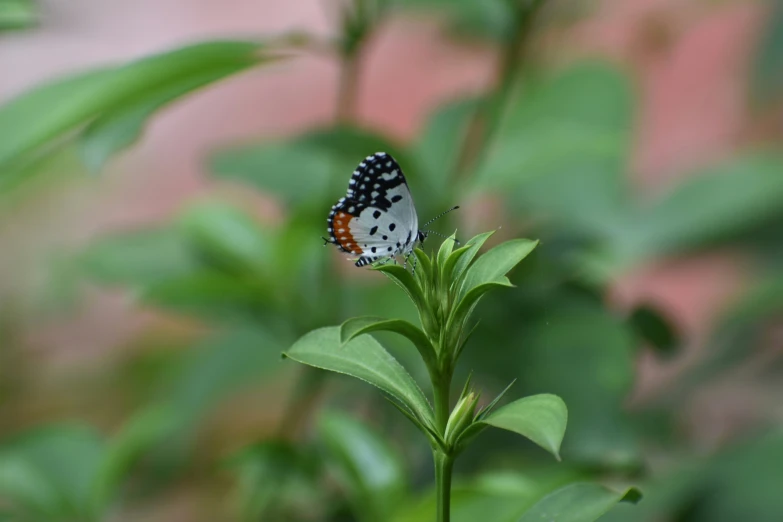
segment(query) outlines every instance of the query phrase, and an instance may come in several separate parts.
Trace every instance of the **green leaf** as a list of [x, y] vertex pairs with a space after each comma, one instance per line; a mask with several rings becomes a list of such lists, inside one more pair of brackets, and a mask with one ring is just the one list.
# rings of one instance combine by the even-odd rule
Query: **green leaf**
[[38, 15], [36, 9], [33, 5], [30, 0], [0, 0], [0, 31], [5, 30], [10, 30], [21, 29], [33, 26], [38, 22]]
[[432, 448], [442, 451], [448, 451], [447, 445], [440, 434], [432, 427], [425, 425], [418, 419], [404, 406], [387, 396], [384, 398], [418, 428], [421, 430], [430, 443]]
[[233, 41], [201, 43], [141, 59], [123, 66], [106, 68], [85, 73], [44, 85], [21, 95], [0, 108], [0, 135], [6, 137], [0, 144], [0, 169], [7, 178], [13, 169], [20, 168], [60, 138], [94, 122], [94, 126], [88, 133], [89, 155], [97, 163], [118, 147], [128, 143], [143, 118], [166, 101], [207, 83], [255, 65], [265, 58], [258, 43]]
[[629, 321], [632, 327], [641, 338], [648, 343], [659, 353], [664, 356], [669, 357], [673, 355], [678, 349], [680, 344], [679, 335], [669, 318], [665, 317], [660, 310], [648, 305], [643, 305], [634, 309], [629, 318]]
[[306, 445], [295, 445], [290, 442], [270, 439], [243, 448], [226, 463], [235, 474], [237, 481], [235, 497], [239, 515], [238, 522], [256, 522], [283, 512], [291, 515], [294, 520], [313, 515], [314, 510], [319, 513], [328, 506], [327, 495], [318, 482], [321, 474], [321, 456], [316, 454]]
[[[119, 234], [99, 240], [89, 245], [85, 251], [68, 261], [70, 268], [62, 277], [80, 281], [85, 279], [109, 286], [125, 286], [140, 300], [147, 304], [181, 313], [201, 315], [207, 314], [212, 318], [220, 317], [258, 315], [259, 310], [268, 309], [277, 294], [264, 282], [256, 278], [238, 277], [204, 266], [204, 252], [198, 253], [181, 228], [168, 228], [137, 231]], [[230, 266], [226, 259], [222, 259], [223, 263]]]
[[697, 481], [691, 486], [698, 491], [704, 491], [704, 487], [712, 486], [708, 491], [706, 500], [693, 509], [694, 519], [712, 522], [731, 522], [738, 519], [759, 522], [775, 522], [779, 519], [783, 504], [778, 486], [783, 478], [783, 471], [779, 465], [783, 454], [783, 438], [778, 430], [773, 429], [768, 432], [733, 445], [711, 459], [702, 475], [694, 477]]
[[178, 430], [177, 435], [192, 440], [197, 433], [196, 427], [199, 421], [223, 400], [245, 387], [258, 382], [260, 378], [280, 367], [279, 358], [281, 343], [266, 330], [255, 324], [238, 324], [213, 333], [192, 346], [185, 361], [175, 374], [167, 377], [157, 392], [159, 401], [166, 405], [172, 418], [171, 422]]
[[447, 186], [448, 177], [454, 172], [468, 124], [481, 103], [477, 100], [472, 99], [455, 102], [438, 109], [434, 114], [430, 116], [423, 132], [415, 146], [414, 152], [423, 170], [430, 187], [435, 194], [447, 193], [451, 192]]
[[539, 522], [543, 521], [570, 522], [594, 522], [620, 502], [637, 503], [641, 498], [641, 493], [634, 487], [621, 492], [614, 491], [597, 484], [587, 483], [575, 483], [564, 487], [546, 496], [538, 502], [520, 518], [518, 522]]
[[101, 462], [92, 486], [93, 513], [99, 514], [105, 512], [117, 495], [123, 482], [128, 476], [131, 469], [147, 452], [171, 433], [173, 426], [171, 412], [165, 408], [153, 407], [132, 416], [122, 429], [109, 443], [102, 457]]
[[37, 520], [89, 519], [91, 515], [91, 490], [103, 453], [103, 442], [95, 431], [90, 428], [78, 425], [63, 425], [34, 429], [0, 446], [0, 495], [22, 509], [38, 515]]
[[280, 142], [242, 147], [218, 153], [210, 161], [210, 168], [216, 178], [244, 183], [281, 198], [287, 203], [297, 204], [310, 199], [319, 198], [330, 191], [330, 178], [336, 171], [333, 156], [329, 151], [311, 147], [296, 141], [291, 142]]
[[459, 260], [465, 255], [469, 254], [472, 247], [471, 245], [465, 245], [453, 251], [448, 257], [442, 267], [442, 273], [445, 281], [451, 281], [453, 286], [459, 282], [459, 278], [454, 276], [454, 269]]
[[487, 39], [495, 44], [499, 44], [507, 41], [513, 33], [516, 16], [514, 4], [503, 0], [400, 0], [404, 5], [419, 9], [428, 7], [438, 12], [441, 16], [445, 13], [449, 16], [450, 28], [456, 37], [475, 39], [478, 38]]
[[256, 221], [236, 207], [219, 203], [200, 204], [185, 213], [181, 220], [183, 231], [197, 249], [209, 262], [232, 273], [239, 274], [247, 274], [259, 277], [269, 276], [268, 271], [273, 248], [271, 235], [262, 229]]
[[486, 406], [480, 410], [476, 417], [476, 420], [481, 420], [491, 413], [497, 404], [502, 398], [510, 389], [516, 381], [515, 379], [505, 388]]
[[541, 394], [520, 399], [504, 406], [484, 418], [480, 422], [521, 434], [552, 454], [560, 461], [559, 451], [561, 443], [565, 433], [568, 415], [566, 405], [559, 397], [549, 394]]
[[66, 509], [59, 493], [54, 485], [50, 483], [45, 473], [22, 458], [2, 452], [0, 456], [0, 496], [12, 507], [14, 512], [24, 513], [31, 517], [35, 517], [42, 520], [53, 520], [62, 515]]
[[[409, 297], [418, 308], [425, 301], [420, 287], [418, 283], [408, 270], [399, 265], [386, 264], [374, 267], [374, 270], [382, 272], [404, 290]], [[426, 269], [427, 267], [422, 266], [422, 269]]]
[[455, 243], [456, 236], [456, 232], [447, 238], [449, 239], [444, 239], [438, 251], [437, 256], [437, 263], [441, 273], [441, 275], [445, 275], [445, 269], [446, 263], [450, 255], [452, 254]]
[[[467, 351], [471, 365], [500, 378], [508, 379], [517, 378], [518, 393], [524, 396], [544, 392], [556, 394], [568, 405], [568, 435], [563, 442], [561, 453], [569, 461], [604, 468], [629, 468], [638, 465], [640, 448], [636, 435], [623, 409], [623, 404], [633, 387], [638, 343], [625, 322], [592, 298], [569, 295], [543, 301], [537, 296], [526, 305], [519, 302], [524, 286], [519, 291], [502, 293], [493, 301], [496, 306], [482, 321], [486, 346], [519, 347], [505, 356], [479, 351]], [[525, 313], [526, 306], [535, 307]]]
[[340, 343], [340, 327], [328, 327], [312, 331], [298, 340], [284, 355], [298, 362], [319, 368], [349, 375], [365, 381], [377, 387], [402, 403], [424, 424], [430, 427], [434, 425], [432, 409], [420, 388], [407, 372], [379, 343], [369, 336], [358, 337], [345, 344]]
[[486, 283], [502, 282], [505, 275], [520, 262], [537, 246], [538, 242], [526, 239], [515, 239], [503, 243], [495, 247], [480, 257], [467, 271], [464, 282], [460, 291], [460, 297], [464, 297], [472, 290]]
[[200, 264], [180, 231], [168, 228], [161, 228], [119, 233], [93, 242], [73, 261], [80, 273], [89, 278], [104, 284], [140, 287], [193, 273], [200, 269]]
[[360, 335], [378, 331], [386, 331], [398, 333], [411, 341], [420, 353], [428, 368], [433, 368], [436, 361], [436, 355], [435, 350], [431, 343], [423, 331], [407, 321], [399, 319], [389, 319], [373, 317], [360, 317], [349, 319], [343, 323], [340, 328], [340, 336], [342, 344], [348, 342]]
[[[465, 246], [453, 253], [447, 264], [453, 263], [453, 273], [452, 277], [455, 282], [458, 283], [480, 249], [489, 237], [493, 235], [495, 231], [492, 231], [479, 234], [466, 242]], [[459, 252], [464, 249], [464, 253]]]
[[[458, 476], [454, 478], [451, 496], [451, 522], [474, 522], [478, 520], [489, 522], [517, 522], [524, 513], [546, 494], [559, 487], [566, 481], [573, 480], [567, 475], [551, 476], [552, 472], [548, 469], [548, 473], [536, 475], [527, 475], [509, 471], [498, 471], [472, 476], [468, 479]], [[394, 522], [432, 522], [436, 507], [436, 497], [434, 487], [418, 499], [404, 503], [394, 517]], [[541, 522], [551, 522], [548, 518]]]
[[562, 230], [590, 237], [607, 235], [628, 219], [627, 210], [630, 202], [625, 174], [631, 142], [634, 101], [628, 76], [615, 67], [604, 63], [583, 63], [541, 80], [531, 79], [496, 132], [494, 143], [473, 179], [476, 189], [497, 191], [503, 194], [510, 209], [528, 219], [534, 216], [537, 222], [553, 223]]
[[711, 244], [740, 237], [750, 228], [761, 226], [783, 215], [783, 176], [779, 176], [783, 168], [783, 156], [757, 156], [738, 159], [730, 163], [690, 178], [639, 212], [637, 216], [624, 222], [624, 226], [614, 235], [611, 248], [619, 263], [626, 265], [644, 260], [650, 257], [690, 251]]
[[417, 266], [414, 276], [415, 280], [419, 283], [417, 287], [421, 289], [422, 293], [426, 293], [426, 289], [431, 280], [433, 271], [433, 266], [431, 258], [422, 250], [419, 248], [415, 248], [413, 252]]
[[389, 520], [394, 510], [405, 498], [408, 487], [402, 458], [386, 440], [376, 431], [348, 416], [335, 412], [326, 412], [322, 416], [318, 425], [319, 438], [326, 446], [332, 467], [347, 494], [349, 501], [358, 520], [370, 522]]
[[236, 60], [228, 60], [224, 63], [205, 61], [204, 70], [191, 72], [181, 78], [172, 78], [170, 82], [158, 87], [151, 87], [137, 100], [129, 100], [118, 109], [106, 112], [87, 126], [81, 137], [81, 151], [86, 165], [95, 172], [99, 172], [112, 155], [125, 148], [130, 146], [140, 138], [146, 123], [155, 113], [172, 102], [203, 87], [243, 70], [256, 63], [258, 59], [254, 61]]
[[[633, 98], [630, 83], [626, 75], [612, 65], [597, 62], [579, 64], [549, 77], [531, 81], [520, 97], [509, 109], [509, 113], [496, 133], [496, 141], [475, 178], [477, 186], [498, 189], [523, 186], [534, 181], [556, 185], [569, 193], [569, 200], [578, 193], [575, 189], [570, 189], [557, 173], [563, 167], [597, 159], [607, 160], [619, 167], [626, 157], [632, 129]], [[614, 168], [591, 174], [590, 179], [597, 184], [588, 194], [593, 195], [604, 194], [589, 204], [602, 200], [622, 186], [621, 169]], [[547, 197], [548, 201], [564, 197], [555, 192]], [[536, 204], [535, 200], [526, 198], [526, 203]], [[539, 208], [547, 208], [542, 201]]]
[[319, 201], [327, 194], [339, 190], [344, 193], [347, 178], [345, 173], [353, 171], [358, 163], [370, 153], [377, 151], [385, 151], [393, 155], [406, 171], [406, 177], [416, 179], [415, 167], [402, 148], [384, 137], [361, 129], [350, 127], [334, 127], [309, 132], [290, 141], [246, 145], [221, 152], [212, 157], [210, 161], [212, 172], [218, 178], [242, 182], [278, 196], [291, 205], [315, 199]]
[[466, 321], [483, 295], [495, 288], [506, 288], [515, 286], [504, 276], [497, 281], [481, 284], [472, 289], [462, 298], [450, 317], [448, 321], [447, 329], [458, 328]]
[[212, 320], [228, 318], [249, 320], [271, 309], [270, 289], [254, 282], [212, 270], [203, 270], [192, 274], [187, 274], [147, 286], [139, 294], [139, 298], [145, 303], [164, 309], [184, 314], [191, 314], [208, 318]]

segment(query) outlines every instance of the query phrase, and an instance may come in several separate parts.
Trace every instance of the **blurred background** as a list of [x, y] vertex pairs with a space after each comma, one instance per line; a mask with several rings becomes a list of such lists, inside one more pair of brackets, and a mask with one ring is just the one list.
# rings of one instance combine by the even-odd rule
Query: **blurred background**
[[[0, 0], [0, 395], [0, 521], [425, 521], [433, 519], [431, 458], [425, 440], [370, 387], [283, 361], [279, 353], [307, 331], [360, 315], [416, 317], [402, 293], [380, 274], [356, 269], [332, 248], [322, 248], [326, 216], [360, 158], [382, 149], [394, 155], [406, 173], [422, 220], [459, 203], [461, 210], [438, 222], [437, 230], [464, 238], [498, 228], [491, 241], [527, 236], [543, 243], [512, 275], [516, 288], [488, 296], [478, 309], [479, 325], [460, 363], [457, 386], [470, 371], [487, 398], [515, 379], [514, 396], [548, 391], [562, 396], [570, 410], [562, 464], [513, 435], [484, 434], [456, 465], [454, 521], [515, 522], [533, 499], [577, 479], [640, 487], [646, 497], [636, 506], [619, 505], [601, 521], [710, 522], [783, 520], [783, 83], [783, 3], [757, 0], [175, 0], [103, 1]], [[427, 375], [410, 346], [393, 337], [377, 337], [424, 384]]]

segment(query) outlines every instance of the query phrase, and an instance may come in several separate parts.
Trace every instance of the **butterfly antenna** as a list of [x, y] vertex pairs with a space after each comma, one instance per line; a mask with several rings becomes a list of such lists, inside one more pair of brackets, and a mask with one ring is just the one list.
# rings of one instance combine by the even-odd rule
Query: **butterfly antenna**
[[453, 240], [457, 245], [461, 244], [459, 240], [431, 230], [426, 230], [426, 227], [438, 219], [442, 217], [450, 212], [460, 208], [459, 206], [454, 206], [431, 219], [423, 225], [422, 230], [426, 231], [429, 234], [433, 234], [449, 239]]
[[433, 222], [442, 217], [450, 212], [460, 208], [459, 206], [454, 206], [431, 219], [426, 223], [423, 225], [422, 230], [427, 229], [425, 228]]
[[456, 243], [454, 244], [461, 245], [461, 242], [455, 238], [446, 235], [435, 231], [428, 230], [426, 234], [433, 234], [442, 237], [446, 239], [450, 239]]

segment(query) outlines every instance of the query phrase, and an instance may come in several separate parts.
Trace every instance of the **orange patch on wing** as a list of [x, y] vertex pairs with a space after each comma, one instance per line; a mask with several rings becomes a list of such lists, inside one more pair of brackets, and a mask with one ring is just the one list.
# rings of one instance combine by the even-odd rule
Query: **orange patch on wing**
[[333, 228], [336, 240], [345, 249], [356, 255], [361, 255], [362, 251], [354, 239], [350, 231], [349, 222], [355, 217], [344, 212], [338, 212], [333, 221]]

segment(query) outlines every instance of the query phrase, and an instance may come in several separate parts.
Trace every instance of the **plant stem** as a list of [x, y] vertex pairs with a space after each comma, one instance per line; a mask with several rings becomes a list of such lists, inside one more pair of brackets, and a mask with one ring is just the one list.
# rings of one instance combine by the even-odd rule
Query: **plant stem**
[[444, 434], [450, 413], [450, 400], [451, 372], [442, 372], [433, 381], [433, 394], [436, 424], [437, 428], [441, 434]]
[[443, 453], [435, 450], [434, 455], [436, 485], [437, 511], [436, 522], [449, 522], [450, 518], [450, 499], [452, 472], [454, 457], [449, 454]]
[[[437, 522], [448, 522], [450, 518], [450, 500], [452, 468], [454, 457], [449, 450], [445, 452], [436, 448], [433, 452], [435, 471], [437, 506]], [[433, 395], [436, 426], [441, 435], [444, 435], [450, 414], [450, 391], [453, 372], [450, 367], [441, 367], [438, 375], [433, 378]]]
[[543, 4], [543, 0], [533, 0], [529, 5], [517, 7], [518, 10], [513, 20], [514, 26], [501, 51], [500, 61], [494, 88], [484, 106], [476, 110], [468, 125], [454, 172], [454, 180], [461, 180], [474, 167], [479, 163], [499, 122], [500, 116], [507, 103], [517, 77], [523, 68], [521, 64], [533, 20], [536, 14]]
[[304, 421], [309, 418], [322, 389], [326, 382], [325, 372], [309, 367], [304, 367], [302, 372], [297, 376], [293, 391], [278, 427], [278, 435], [284, 438], [289, 437], [293, 439]]
[[360, 69], [359, 65], [360, 57], [360, 51], [356, 50], [342, 59], [336, 106], [336, 118], [339, 124], [348, 124], [352, 122], [354, 115], [354, 109], [358, 92], [358, 81]]

